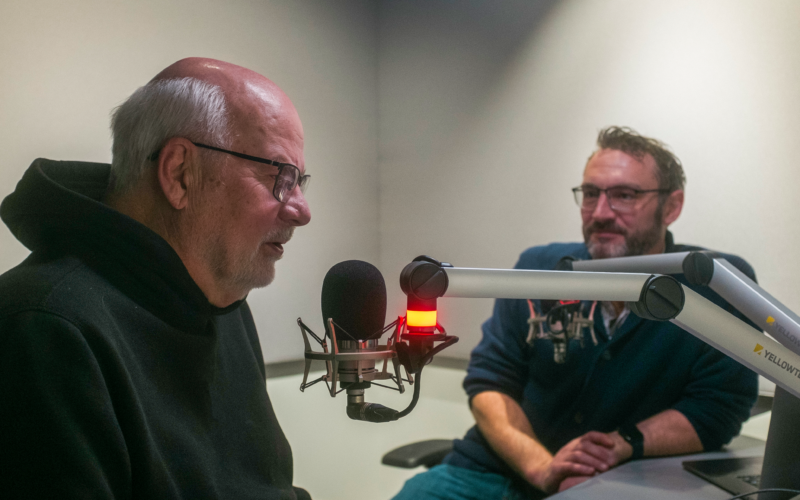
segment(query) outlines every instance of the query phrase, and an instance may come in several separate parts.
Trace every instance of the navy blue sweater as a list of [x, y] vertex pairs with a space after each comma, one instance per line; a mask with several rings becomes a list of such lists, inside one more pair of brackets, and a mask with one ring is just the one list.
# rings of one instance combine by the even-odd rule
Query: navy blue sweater
[[[599, 306], [594, 317], [599, 344], [594, 346], [586, 333], [585, 348], [581, 348], [577, 339], [570, 342], [566, 363], [554, 364], [552, 342], [540, 338], [527, 344], [529, 308], [526, 300], [501, 299], [496, 301], [492, 317], [483, 324], [483, 338], [472, 354], [464, 387], [470, 398], [483, 391], [496, 391], [506, 394], [520, 403], [541, 443], [553, 454], [572, 439], [590, 431], [610, 432], [627, 423], [636, 423], [671, 407], [686, 416], [696, 430], [705, 450], [716, 450], [737, 434], [757, 396], [757, 376], [753, 372], [671, 323], [648, 321], [631, 314], [609, 340]], [[515, 473], [491, 448], [475, 425], [462, 440], [456, 440], [453, 452], [444, 460], [448, 464], [515, 477]], [[515, 269], [552, 270], [563, 256], [590, 259], [585, 244], [571, 243], [535, 247], [523, 252]], [[695, 291], [739, 317], [744, 318], [711, 289], [692, 287]], [[753, 269], [740, 257], [721, 255], [754, 280]], [[668, 232], [667, 252], [675, 252], [700, 249], [683, 245], [674, 245]], [[542, 304], [534, 301], [538, 314]], [[688, 286], [682, 274], [677, 279]]]

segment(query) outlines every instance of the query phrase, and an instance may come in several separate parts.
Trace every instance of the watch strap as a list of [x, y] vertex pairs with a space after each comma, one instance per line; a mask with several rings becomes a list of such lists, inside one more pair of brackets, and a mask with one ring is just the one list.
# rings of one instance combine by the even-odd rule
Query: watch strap
[[644, 456], [644, 436], [635, 424], [625, 424], [618, 429], [618, 432], [622, 438], [632, 446], [633, 452], [630, 458], [632, 460], [639, 459]]

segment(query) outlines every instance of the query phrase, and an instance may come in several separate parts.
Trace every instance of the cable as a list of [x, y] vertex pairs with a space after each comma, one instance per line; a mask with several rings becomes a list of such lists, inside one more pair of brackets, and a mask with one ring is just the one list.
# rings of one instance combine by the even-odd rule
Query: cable
[[413, 410], [417, 403], [420, 395], [421, 379], [421, 373], [423, 368], [433, 357], [436, 354], [459, 340], [460, 339], [454, 336], [448, 338], [438, 346], [425, 355], [420, 362], [420, 366], [414, 374], [415, 380], [413, 397], [411, 402], [407, 408], [397, 413], [397, 419], [401, 418], [409, 414]]
[[419, 398], [420, 393], [421, 379], [421, 374], [422, 368], [420, 368], [415, 374], [416, 381], [414, 389], [413, 397], [411, 402], [407, 408], [397, 413], [397, 419], [401, 418], [409, 414], [413, 410], [417, 403]]
[[800, 490], [789, 489], [781, 488], [770, 488], [766, 489], [763, 489], [735, 496], [730, 498], [729, 500], [736, 500], [741, 499], [747, 497], [751, 495], [762, 493], [776, 493], [781, 492], [792, 493], [796, 493], [800, 494]]

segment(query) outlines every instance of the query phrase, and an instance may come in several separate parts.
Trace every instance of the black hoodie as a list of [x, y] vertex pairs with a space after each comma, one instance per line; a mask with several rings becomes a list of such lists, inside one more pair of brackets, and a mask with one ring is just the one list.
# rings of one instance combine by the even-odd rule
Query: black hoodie
[[101, 203], [110, 172], [107, 164], [35, 160], [15, 189], [0, 205], [0, 215], [17, 239], [33, 252], [22, 264], [0, 276], [0, 498], [197, 499], [284, 499], [307, 498], [305, 491], [292, 487], [292, 454], [266, 393], [262, 353], [250, 311], [244, 300], [222, 309], [211, 305], [168, 243], [145, 226]]

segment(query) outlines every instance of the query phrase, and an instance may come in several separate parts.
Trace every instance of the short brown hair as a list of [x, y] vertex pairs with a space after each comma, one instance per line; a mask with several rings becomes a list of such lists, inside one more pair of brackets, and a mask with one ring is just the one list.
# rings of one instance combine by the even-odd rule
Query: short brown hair
[[682, 165], [679, 159], [670, 151], [668, 146], [658, 140], [640, 135], [632, 129], [627, 127], [610, 126], [600, 131], [597, 138], [597, 145], [599, 149], [608, 149], [621, 151], [632, 156], [641, 162], [647, 154], [653, 157], [657, 166], [657, 176], [660, 188], [671, 192], [684, 189], [686, 180]]

